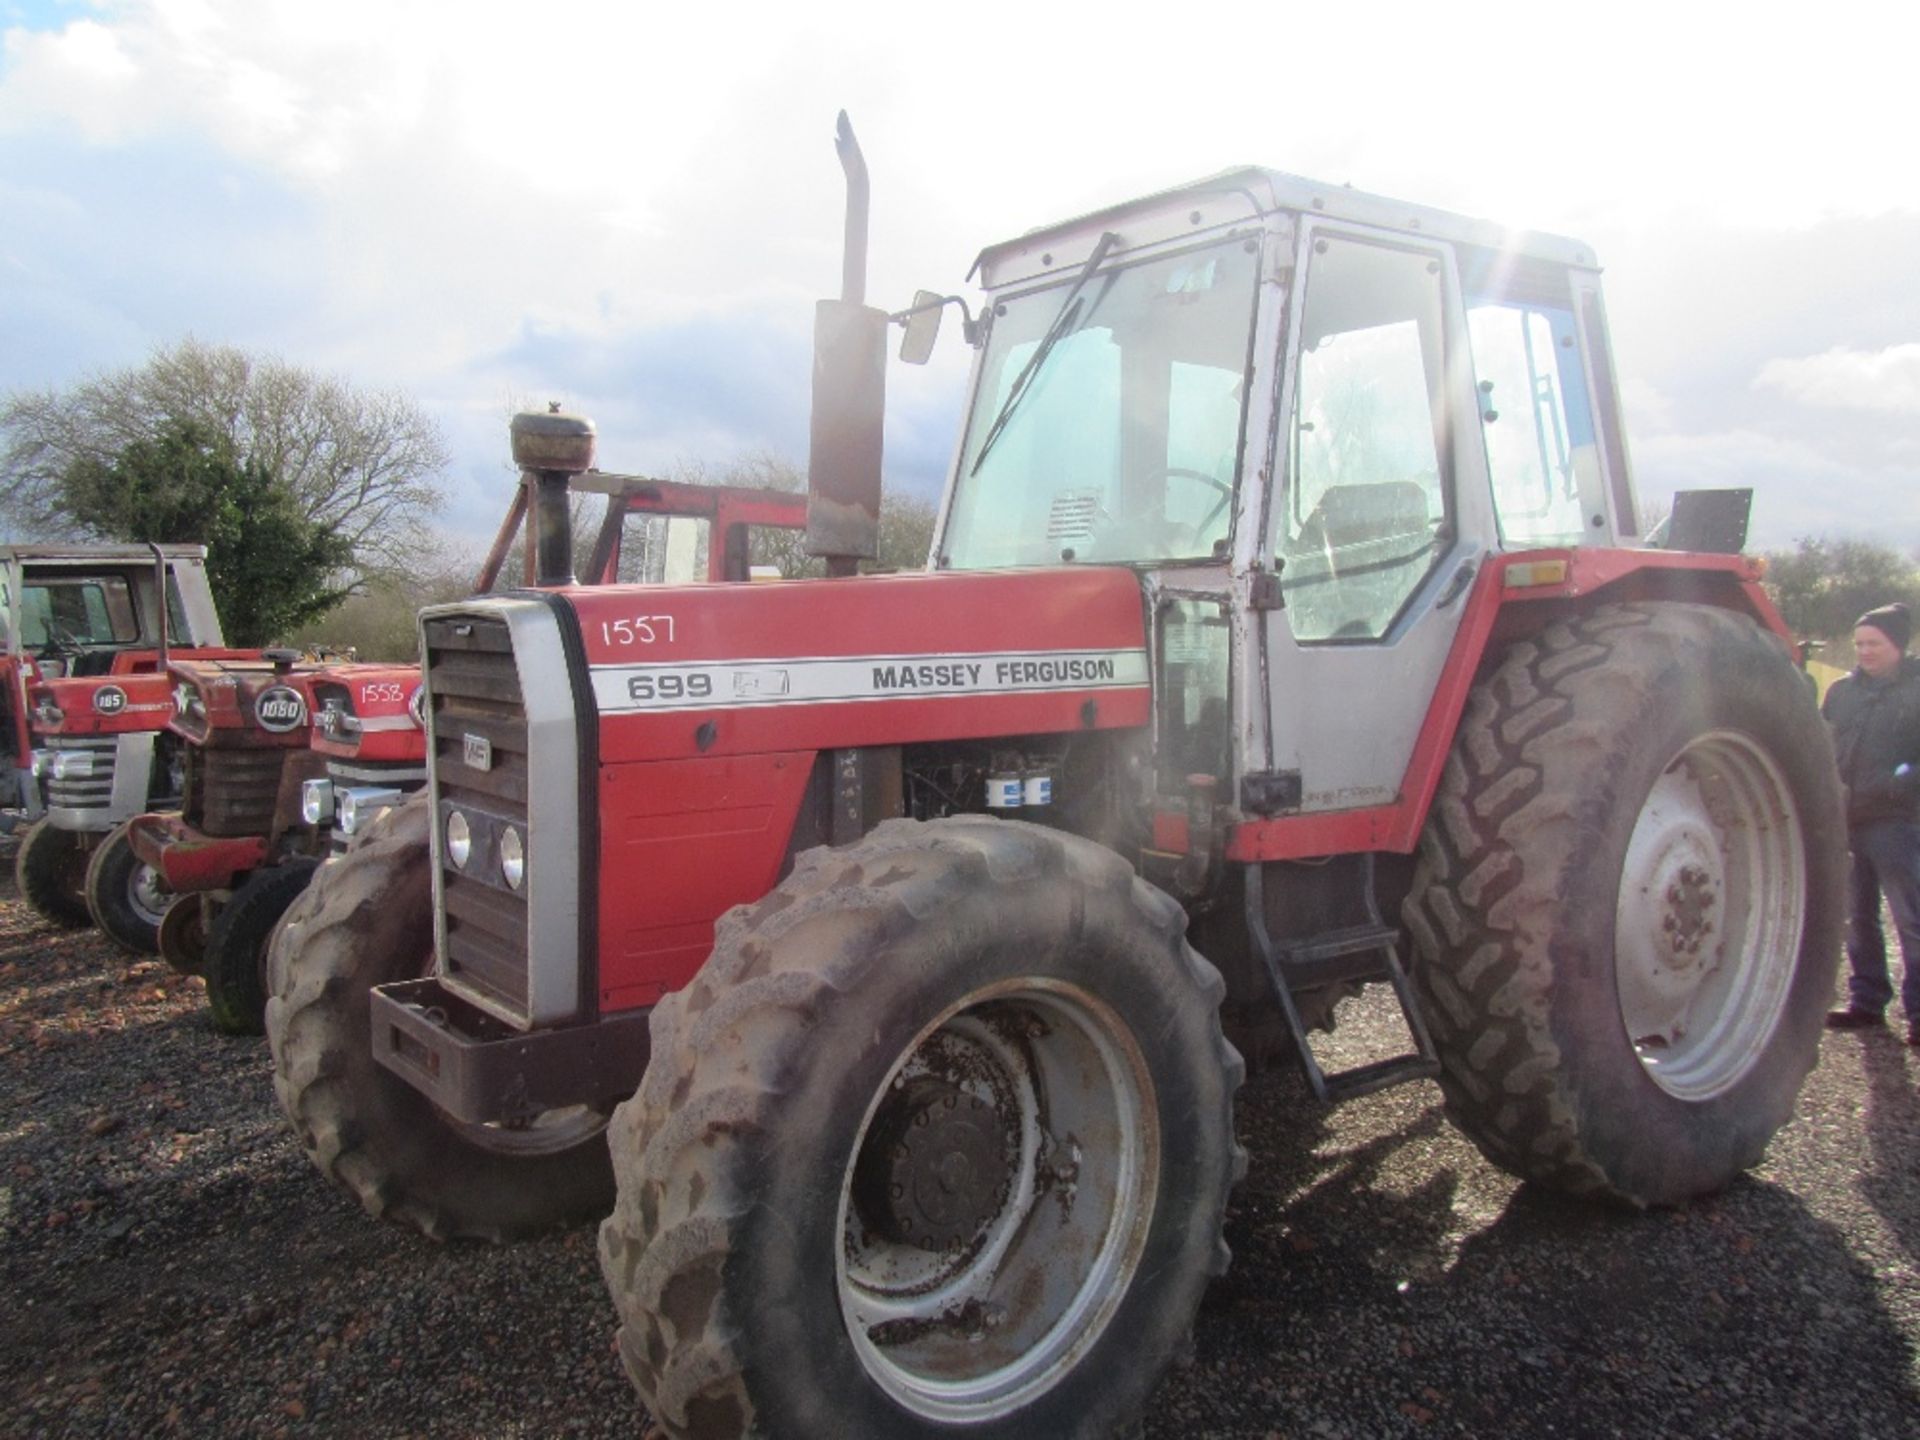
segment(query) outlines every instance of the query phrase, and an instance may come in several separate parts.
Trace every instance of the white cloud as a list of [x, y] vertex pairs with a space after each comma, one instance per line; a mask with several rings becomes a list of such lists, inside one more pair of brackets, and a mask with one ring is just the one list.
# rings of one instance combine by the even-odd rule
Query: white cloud
[[1830, 408], [1920, 413], [1920, 343], [1906, 343], [1868, 352], [1838, 346], [1823, 353], [1794, 359], [1782, 358], [1769, 361], [1754, 379], [1754, 387], [1774, 390], [1805, 405]]
[[[795, 397], [806, 385], [804, 346], [785, 346], [797, 373], [739, 356], [805, 332], [813, 298], [837, 287], [842, 187], [829, 145], [835, 109], [852, 112], [874, 177], [870, 296], [884, 305], [923, 285], [956, 291], [977, 248], [1053, 220], [1244, 161], [1605, 242], [1622, 391], [1636, 435], [1713, 443], [1772, 427], [1747, 384], [1766, 356], [1811, 355], [1835, 344], [1862, 354], [1912, 333], [1887, 297], [1920, 292], [1911, 245], [1883, 265], [1833, 250], [1790, 268], [1791, 283], [1751, 285], [1734, 272], [1751, 227], [1808, 240], [1821, 217], [1920, 210], [1920, 168], [1904, 162], [1907, 53], [1853, 41], [1879, 23], [1861, 0], [1831, 0], [1818, 30], [1749, 16], [1734, 35], [1720, 15], [1622, 0], [1601, 30], [1543, 19], [1536, 0], [1489, 0], [1469, 27], [1432, 6], [1188, 16], [1163, 26], [1090, 25], [1075, 11], [969, 12], [966, 28], [890, 0], [658, 8], [597, 0], [551, 0], [536, 13], [508, 0], [108, 0], [5, 29], [0, 88], [0, 201], [33, 195], [0, 239], [0, 316], [19, 340], [0, 356], [0, 385], [59, 383], [193, 331], [422, 396], [479, 446], [460, 466], [497, 469], [500, 394], [569, 394], [595, 404], [609, 449], [642, 457], [728, 445], [762, 447], [796, 431]], [[899, 409], [927, 417], [900, 450], [944, 450], [933, 430], [958, 405], [959, 365], [898, 378]], [[1674, 282], [1709, 215], [1731, 249]], [[1832, 296], [1881, 272], [1868, 305], [1840, 310]], [[682, 363], [700, 330], [731, 344]], [[679, 374], [703, 381], [671, 388], [677, 409], [652, 401]]]

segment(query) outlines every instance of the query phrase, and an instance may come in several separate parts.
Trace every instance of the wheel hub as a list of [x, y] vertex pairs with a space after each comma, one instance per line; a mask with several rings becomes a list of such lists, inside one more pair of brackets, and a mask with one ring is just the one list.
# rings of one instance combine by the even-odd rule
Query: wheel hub
[[1659, 928], [1654, 937], [1655, 969], [1649, 980], [1663, 987], [1689, 991], [1716, 962], [1722, 885], [1711, 857], [1695, 854], [1693, 846], [1683, 846], [1670, 856], [1656, 883], [1655, 904]]
[[135, 911], [150, 922], [157, 924], [167, 911], [174, 897], [172, 892], [154, 867], [142, 863], [136, 866], [129, 880], [129, 900]]
[[940, 1077], [925, 1075], [912, 1078], [890, 1094], [877, 1118], [856, 1170], [854, 1200], [867, 1224], [885, 1239], [931, 1251], [961, 1249], [973, 1242], [1001, 1209], [1012, 1174], [1012, 1156], [1019, 1139], [992, 1103]]

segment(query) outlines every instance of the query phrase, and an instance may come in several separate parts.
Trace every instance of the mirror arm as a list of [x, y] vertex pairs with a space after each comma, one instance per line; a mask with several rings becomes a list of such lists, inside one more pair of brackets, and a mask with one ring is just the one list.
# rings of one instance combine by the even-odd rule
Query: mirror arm
[[976, 320], [963, 297], [952, 294], [889, 315], [890, 322], [903, 328], [917, 315], [942, 308], [950, 304], [957, 305], [962, 311], [963, 337], [970, 346], [977, 346], [984, 318]]

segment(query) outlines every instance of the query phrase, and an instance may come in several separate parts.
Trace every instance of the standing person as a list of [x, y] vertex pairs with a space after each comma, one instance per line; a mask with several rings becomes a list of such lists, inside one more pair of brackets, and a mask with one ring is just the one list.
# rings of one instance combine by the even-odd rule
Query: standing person
[[1880, 912], [1883, 895], [1899, 936], [1903, 966], [1902, 1001], [1909, 1045], [1920, 1046], [1920, 661], [1904, 654], [1913, 634], [1908, 607], [1894, 603], [1861, 615], [1854, 632], [1856, 668], [1831, 686], [1822, 710], [1833, 731], [1839, 774], [1847, 789], [1847, 814], [1852, 855], [1850, 921], [1847, 949], [1850, 970], [1848, 1006], [1827, 1014], [1828, 1028], [1855, 1029], [1880, 1025], [1893, 994]]

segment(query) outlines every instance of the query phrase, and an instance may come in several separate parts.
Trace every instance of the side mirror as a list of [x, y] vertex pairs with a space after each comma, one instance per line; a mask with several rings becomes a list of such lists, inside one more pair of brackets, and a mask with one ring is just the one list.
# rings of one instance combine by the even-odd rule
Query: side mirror
[[905, 363], [923, 365], [928, 362], [937, 339], [947, 298], [937, 293], [923, 289], [916, 292], [912, 306], [899, 317], [905, 331], [898, 356]]

